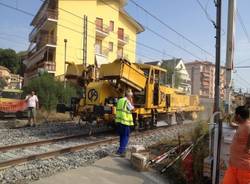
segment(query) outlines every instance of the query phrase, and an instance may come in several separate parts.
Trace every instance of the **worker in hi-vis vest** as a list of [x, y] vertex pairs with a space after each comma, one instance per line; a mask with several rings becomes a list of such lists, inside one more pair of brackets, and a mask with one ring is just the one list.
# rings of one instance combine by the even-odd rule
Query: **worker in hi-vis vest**
[[127, 145], [129, 140], [130, 131], [130, 127], [134, 125], [133, 120], [132, 114], [132, 110], [134, 109], [132, 97], [133, 97], [133, 94], [131, 90], [127, 90], [125, 94], [125, 97], [119, 99], [117, 103], [116, 110], [116, 116], [115, 121], [117, 125], [117, 131], [120, 137], [120, 144], [119, 148], [117, 152], [118, 155], [124, 155], [126, 150]]

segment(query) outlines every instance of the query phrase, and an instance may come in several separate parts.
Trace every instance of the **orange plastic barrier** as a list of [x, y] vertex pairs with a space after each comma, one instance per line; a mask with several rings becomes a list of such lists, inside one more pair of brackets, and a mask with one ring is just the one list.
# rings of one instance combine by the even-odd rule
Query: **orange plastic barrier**
[[23, 111], [27, 108], [27, 104], [25, 100], [17, 100], [19, 101], [5, 102], [0, 102], [0, 111], [3, 112], [14, 112]]

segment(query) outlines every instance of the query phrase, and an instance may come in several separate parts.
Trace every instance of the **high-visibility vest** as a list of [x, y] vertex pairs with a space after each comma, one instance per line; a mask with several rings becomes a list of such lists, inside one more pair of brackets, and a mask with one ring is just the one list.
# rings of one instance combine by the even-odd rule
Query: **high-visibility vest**
[[120, 123], [128, 126], [132, 126], [134, 125], [133, 120], [132, 114], [130, 110], [128, 110], [127, 106], [128, 100], [127, 102], [127, 98], [124, 97], [124, 98], [119, 99], [116, 107], [116, 116], [115, 121], [116, 123]]

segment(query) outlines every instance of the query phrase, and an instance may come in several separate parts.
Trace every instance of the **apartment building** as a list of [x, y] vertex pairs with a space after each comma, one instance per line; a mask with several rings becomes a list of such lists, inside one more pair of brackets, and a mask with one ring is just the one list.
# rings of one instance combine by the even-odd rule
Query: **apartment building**
[[[215, 64], [212, 63], [207, 61], [193, 61], [195, 62], [190, 62], [185, 64], [187, 70], [190, 76], [191, 80], [191, 93], [194, 94], [200, 95], [201, 97], [208, 98], [214, 98], [215, 78]], [[225, 74], [225, 67], [221, 67], [220, 80], [220, 95], [221, 99], [225, 99], [225, 87], [226, 83]]]
[[24, 62], [27, 67], [25, 74], [25, 81], [27, 81], [38, 75], [40, 71], [46, 70], [49, 73], [54, 76], [60, 76], [65, 74], [65, 61], [74, 62], [77, 64], [101, 64], [111, 62], [118, 58], [124, 57], [132, 62], [136, 62], [136, 40], [137, 34], [143, 32], [144, 28], [123, 9], [126, 4], [126, 0], [90, 0], [92, 1], [80, 0], [75, 1], [67, 0], [45, 0], [30, 24], [34, 27], [34, 28], [29, 35], [29, 41], [31, 42], [27, 58]]
[[[147, 64], [157, 65], [167, 70], [170, 69], [171, 69], [171, 73], [170, 71], [167, 71], [167, 78], [170, 79], [171, 83], [169, 83], [170, 86], [174, 85], [172, 83], [175, 77], [174, 74], [177, 73], [178, 73], [179, 79], [180, 79], [178, 87], [178, 89], [187, 93], [191, 93], [190, 77], [188, 72], [187, 71], [184, 63], [182, 59], [180, 58], [176, 58], [174, 59], [164, 60], [152, 62], [148, 62]], [[174, 71], [176, 72], [173, 72]]]
[[5, 81], [7, 85], [6, 88], [19, 89], [21, 89], [23, 81], [23, 77], [19, 76], [21, 75], [11, 73], [11, 71], [7, 68], [3, 66], [0, 66], [0, 78], [1, 78]]

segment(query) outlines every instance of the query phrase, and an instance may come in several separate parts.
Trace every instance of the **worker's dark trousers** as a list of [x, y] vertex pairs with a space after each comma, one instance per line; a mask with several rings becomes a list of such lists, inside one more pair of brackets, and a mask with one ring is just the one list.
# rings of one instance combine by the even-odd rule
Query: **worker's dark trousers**
[[121, 123], [117, 123], [117, 133], [119, 134], [120, 138], [120, 146], [117, 152], [119, 154], [123, 154], [126, 150], [127, 145], [129, 140], [130, 131], [130, 127], [122, 124]]

